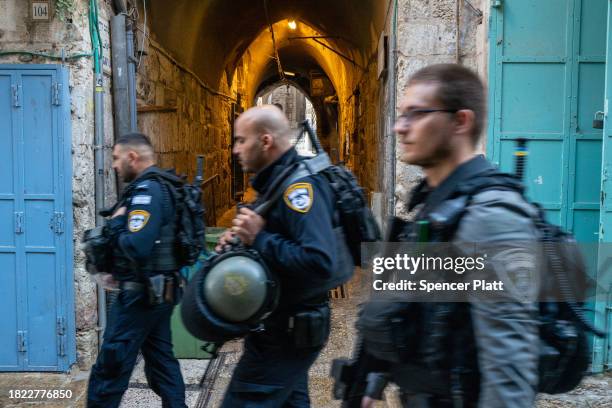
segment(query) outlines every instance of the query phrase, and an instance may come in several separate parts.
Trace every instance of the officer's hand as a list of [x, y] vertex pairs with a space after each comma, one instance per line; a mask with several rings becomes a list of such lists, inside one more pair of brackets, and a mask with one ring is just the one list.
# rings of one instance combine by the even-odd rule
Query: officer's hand
[[115, 218], [119, 216], [127, 214], [126, 213], [126, 207], [124, 206], [125, 207], [121, 207], [115, 211], [111, 218]]
[[375, 403], [375, 400], [367, 396], [364, 396], [362, 399], [361, 404], [361, 408], [373, 408]]
[[229, 229], [228, 229], [221, 235], [215, 247], [215, 251], [217, 252], [221, 252], [226, 245], [230, 245], [232, 240], [235, 238], [235, 234]]
[[232, 230], [241, 240], [246, 245], [251, 245], [254, 241], [257, 234], [262, 230], [265, 225], [265, 219], [247, 207], [242, 207], [233, 222]]

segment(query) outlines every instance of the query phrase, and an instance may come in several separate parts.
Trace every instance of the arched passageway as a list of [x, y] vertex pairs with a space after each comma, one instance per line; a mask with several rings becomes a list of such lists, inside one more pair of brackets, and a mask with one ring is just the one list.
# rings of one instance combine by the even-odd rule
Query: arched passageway
[[311, 100], [307, 93], [300, 86], [295, 86], [292, 82], [282, 81], [273, 84], [262, 89], [257, 95], [255, 99], [255, 105], [273, 104], [281, 109], [286, 115], [293, 133], [292, 142], [299, 154], [305, 156], [311, 156], [315, 154], [312, 143], [309, 138], [301, 135], [301, 123], [306, 119], [315, 129], [319, 122], [316, 118], [320, 115], [315, 109]]
[[364, 0], [358, 6], [351, 0], [325, 1], [320, 0], [288, 2], [273, 0], [227, 2], [222, 0], [169, 2], [153, 0], [147, 2], [148, 41], [142, 41], [146, 55], [139, 70], [139, 96], [143, 105], [152, 107], [139, 115], [140, 128], [154, 136], [162, 164], [193, 175], [195, 154], [206, 154], [206, 178], [212, 179], [207, 186], [207, 203], [209, 207], [209, 223], [215, 223], [214, 219], [243, 196], [246, 180], [231, 158], [232, 122], [240, 112], [257, 103], [257, 98], [279, 84], [288, 84], [299, 90], [312, 105], [317, 118], [316, 127], [322, 144], [335, 161], [343, 162], [355, 172], [371, 199], [378, 193], [383, 196], [384, 151], [385, 115], [388, 84], [385, 74], [385, 58], [379, 59], [380, 50], [385, 51], [384, 32], [388, 21], [390, 1]]

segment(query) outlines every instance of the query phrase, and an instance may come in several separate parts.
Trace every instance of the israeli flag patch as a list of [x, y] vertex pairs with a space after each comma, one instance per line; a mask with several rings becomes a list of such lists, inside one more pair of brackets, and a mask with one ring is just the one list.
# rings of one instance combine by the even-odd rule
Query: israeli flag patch
[[294, 183], [287, 188], [284, 194], [284, 200], [288, 207], [295, 211], [302, 213], [307, 213], [310, 209], [314, 199], [312, 186], [310, 183], [302, 182], [300, 183]]
[[131, 201], [132, 205], [149, 205], [151, 202], [152, 197], [149, 195], [138, 195], [133, 197]]

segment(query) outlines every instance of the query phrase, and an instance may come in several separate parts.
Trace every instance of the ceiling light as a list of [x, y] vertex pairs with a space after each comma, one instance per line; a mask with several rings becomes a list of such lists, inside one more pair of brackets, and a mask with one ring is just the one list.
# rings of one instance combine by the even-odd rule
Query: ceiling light
[[284, 73], [286, 76], [290, 76], [293, 77], [297, 75], [293, 72], [288, 71], [284, 71]]
[[288, 26], [291, 30], [295, 30], [297, 28], [297, 24], [296, 24], [295, 20], [291, 20], [289, 21], [288, 22]]

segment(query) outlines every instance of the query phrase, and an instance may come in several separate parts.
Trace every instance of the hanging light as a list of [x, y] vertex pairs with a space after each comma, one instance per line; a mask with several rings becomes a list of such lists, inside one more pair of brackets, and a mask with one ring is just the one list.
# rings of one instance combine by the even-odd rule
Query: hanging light
[[289, 29], [294, 30], [297, 28], [297, 24], [295, 20], [290, 20], [289, 19], [288, 24]]

